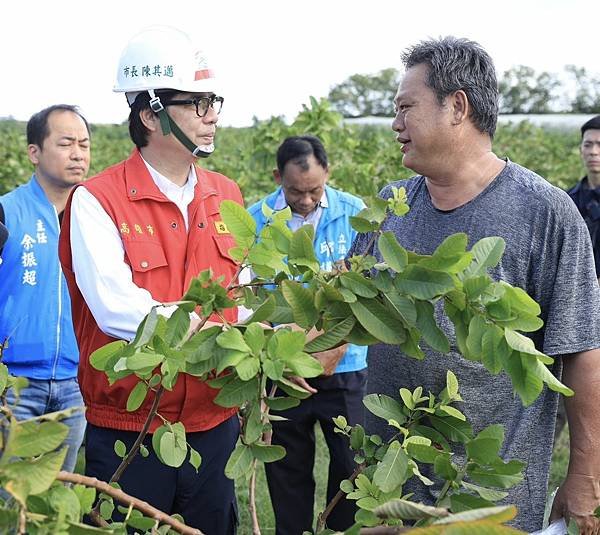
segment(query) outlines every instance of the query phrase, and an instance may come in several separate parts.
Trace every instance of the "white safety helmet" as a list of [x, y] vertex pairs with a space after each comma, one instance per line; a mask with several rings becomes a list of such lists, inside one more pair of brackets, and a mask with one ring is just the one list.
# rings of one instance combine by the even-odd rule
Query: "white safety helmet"
[[197, 147], [179, 129], [166, 112], [154, 90], [169, 89], [192, 93], [203, 92], [217, 93], [219, 88], [210, 64], [205, 54], [197, 48], [187, 34], [173, 27], [160, 25], [147, 28], [135, 35], [124, 48], [119, 61], [114, 92], [125, 92], [130, 107], [141, 92], [147, 91], [150, 97], [151, 108], [160, 116], [163, 135], [173, 134], [197, 156], [207, 156], [214, 151], [214, 145]]
[[189, 36], [176, 28], [165, 26], [153, 26], [143, 30], [133, 37], [121, 53], [114, 92], [137, 92], [161, 89], [172, 89], [188, 92], [219, 92], [214, 74], [206, 55], [196, 47]]

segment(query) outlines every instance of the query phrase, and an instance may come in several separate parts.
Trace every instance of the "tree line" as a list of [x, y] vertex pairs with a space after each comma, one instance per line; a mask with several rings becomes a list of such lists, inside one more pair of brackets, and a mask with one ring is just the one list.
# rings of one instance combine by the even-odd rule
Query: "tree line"
[[[571, 64], [565, 66], [561, 73], [544, 71], [538, 72], [529, 66], [517, 65], [503, 72], [498, 81], [500, 96], [500, 114], [569, 113], [600, 113], [600, 75], [588, 72], [585, 68]], [[374, 74], [353, 74], [345, 80], [331, 87], [328, 98], [334, 109], [347, 118], [374, 116], [389, 117], [394, 115], [393, 100], [402, 75], [396, 68], [386, 68]]]

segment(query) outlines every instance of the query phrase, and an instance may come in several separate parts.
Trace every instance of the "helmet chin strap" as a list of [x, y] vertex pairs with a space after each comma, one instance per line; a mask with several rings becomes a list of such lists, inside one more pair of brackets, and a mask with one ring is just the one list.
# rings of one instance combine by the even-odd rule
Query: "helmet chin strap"
[[178, 126], [171, 118], [162, 104], [159, 97], [155, 95], [154, 90], [148, 90], [150, 97], [150, 108], [158, 115], [163, 135], [166, 136], [172, 133], [194, 156], [205, 158], [211, 155], [215, 148], [214, 143], [207, 145], [195, 145], [189, 138]]

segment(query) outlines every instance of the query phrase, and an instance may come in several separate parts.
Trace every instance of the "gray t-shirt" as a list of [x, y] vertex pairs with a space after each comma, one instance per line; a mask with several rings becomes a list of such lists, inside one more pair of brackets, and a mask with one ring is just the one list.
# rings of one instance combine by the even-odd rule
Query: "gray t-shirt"
[[[550, 356], [560, 356], [600, 347], [600, 292], [595, 274], [590, 238], [586, 226], [568, 195], [531, 171], [508, 161], [506, 167], [484, 191], [471, 201], [451, 211], [440, 211], [433, 206], [424, 177], [418, 176], [391, 184], [382, 190], [381, 197], [390, 198], [392, 185], [406, 187], [410, 212], [402, 218], [391, 216], [385, 222], [382, 229], [394, 232], [400, 244], [416, 253], [431, 254], [447, 236], [464, 231], [469, 236], [469, 247], [485, 236], [501, 236], [506, 242], [506, 249], [500, 264], [489, 273], [496, 280], [502, 279], [523, 289], [541, 305], [544, 327], [531, 336], [537, 348]], [[423, 347], [427, 357], [422, 361], [403, 357], [398, 347], [383, 344], [372, 346], [368, 354], [369, 373], [368, 392], [386, 394], [398, 399], [400, 387], [412, 389], [420, 385], [437, 395], [445, 386], [446, 370], [450, 369], [456, 374], [464, 402], [458, 405], [472, 424], [475, 433], [492, 424], [499, 423], [505, 425], [505, 444], [500, 455], [505, 459], [519, 459], [527, 463], [524, 481], [514, 488], [503, 502], [517, 505], [519, 512], [515, 526], [531, 532], [541, 527], [552, 448], [558, 395], [546, 388], [532, 405], [525, 408], [514, 394], [510, 380], [504, 372], [494, 377], [479, 363], [465, 360], [458, 352], [451, 323], [437, 306], [437, 321], [451, 341], [451, 353], [443, 355]], [[389, 437], [391, 430], [384, 421], [368, 413], [367, 431]], [[404, 492], [415, 492], [415, 500], [433, 503], [432, 489], [417, 484], [405, 487]], [[349, 254], [362, 254], [370, 238], [362, 234], [357, 237]], [[558, 357], [552, 371], [560, 377], [563, 365]], [[374, 255], [381, 258], [375, 246]]]

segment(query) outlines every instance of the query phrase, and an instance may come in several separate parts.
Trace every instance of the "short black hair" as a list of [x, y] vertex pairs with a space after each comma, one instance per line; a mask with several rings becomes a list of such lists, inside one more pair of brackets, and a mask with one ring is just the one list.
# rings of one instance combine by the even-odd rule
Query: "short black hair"
[[465, 91], [471, 108], [471, 120], [480, 132], [488, 134], [493, 139], [497, 124], [499, 92], [495, 68], [491, 57], [476, 41], [448, 36], [443, 38], [425, 41], [409, 48], [402, 56], [402, 61], [407, 69], [423, 63], [430, 68], [426, 83], [433, 90], [441, 104], [445, 97], [459, 90]]
[[581, 130], [581, 134], [582, 140], [586, 131], [591, 129], [595, 129], [600, 130], [600, 115], [597, 115], [586, 122], [582, 125]]
[[309, 135], [302, 136], [293, 136], [286, 138], [277, 150], [277, 167], [280, 174], [283, 174], [285, 166], [290, 162], [300, 166], [304, 170], [308, 169], [307, 158], [313, 154], [319, 165], [325, 169], [328, 169], [328, 160], [326, 151], [322, 143], [317, 137]]
[[[146, 91], [141, 91], [136, 97], [130, 108], [130, 112], [128, 121], [130, 138], [138, 149], [147, 146], [148, 143], [149, 131], [143, 123], [140, 117], [140, 113], [145, 110], [150, 108], [150, 94]], [[173, 90], [160, 90], [155, 92], [155, 95], [161, 99], [161, 102], [165, 102], [181, 92]]]
[[28, 145], [33, 144], [42, 148], [44, 140], [49, 136], [48, 119], [50, 114], [56, 111], [63, 111], [75, 113], [82, 119], [86, 127], [89, 136], [91, 139], [91, 133], [89, 125], [86, 119], [75, 105], [61, 104], [56, 104], [48, 107], [32, 115], [27, 124], [26, 131]]

